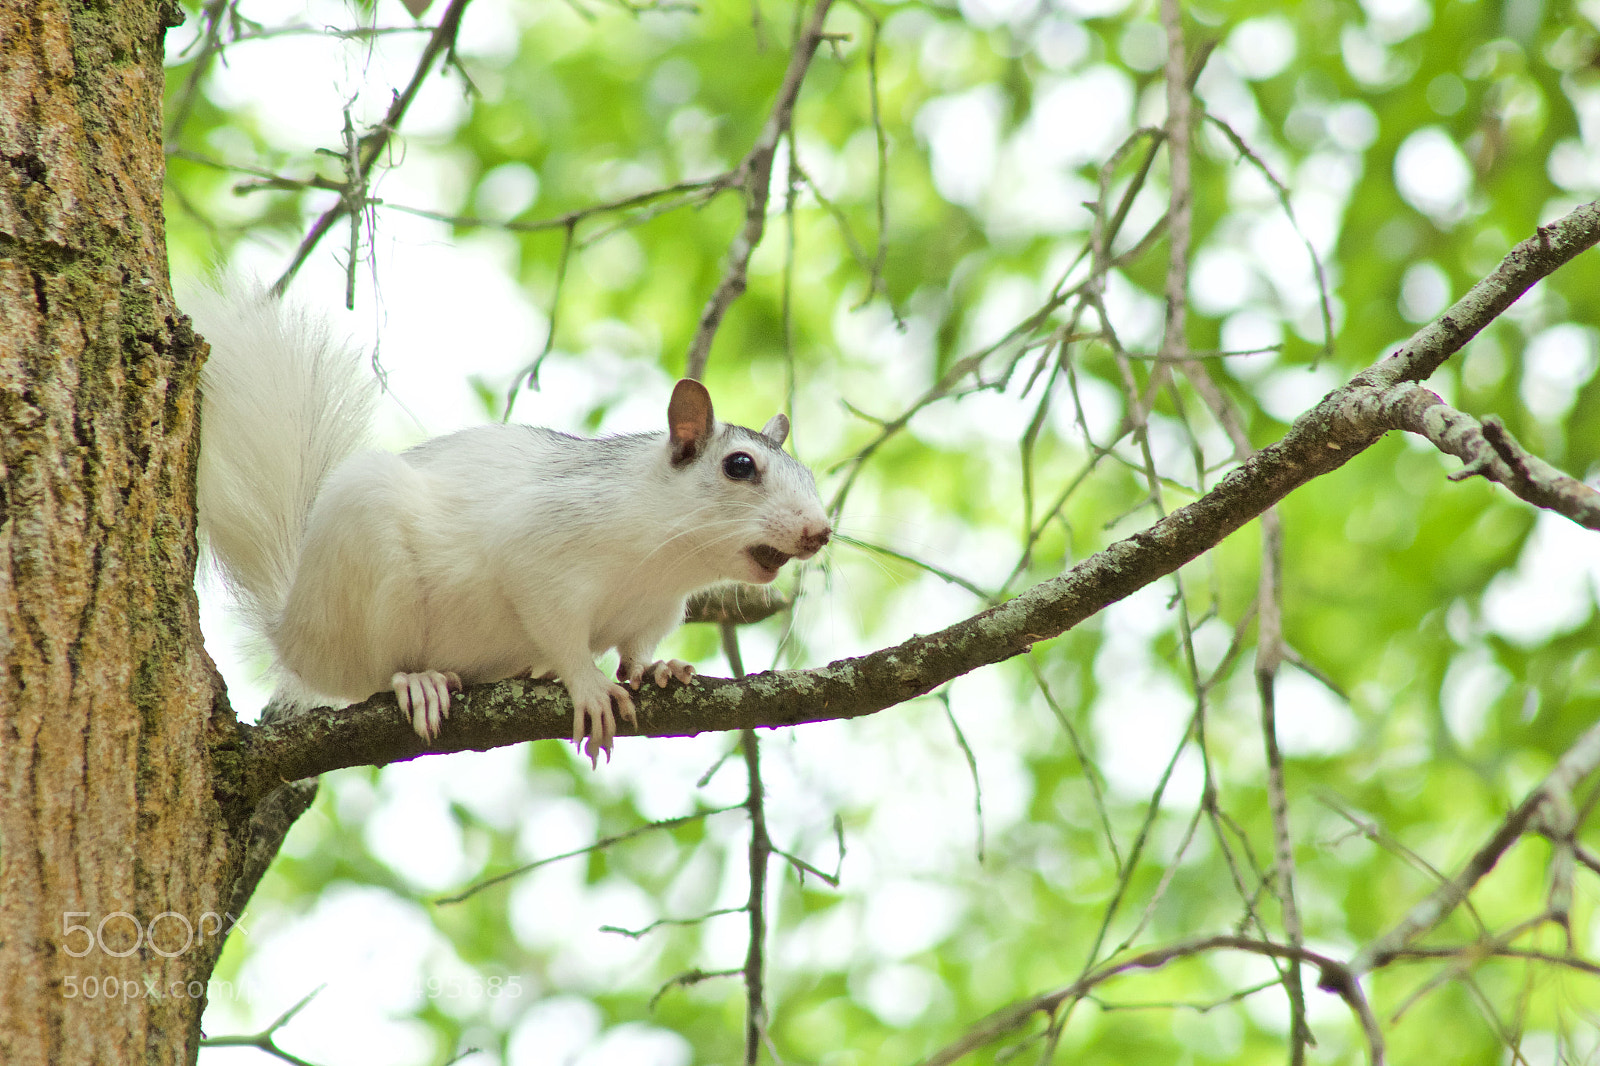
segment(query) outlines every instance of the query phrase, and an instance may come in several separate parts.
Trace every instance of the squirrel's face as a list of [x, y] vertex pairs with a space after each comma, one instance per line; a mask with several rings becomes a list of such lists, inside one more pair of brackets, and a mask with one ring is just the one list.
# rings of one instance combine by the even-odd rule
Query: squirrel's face
[[761, 584], [772, 582], [789, 558], [812, 558], [829, 540], [833, 531], [808, 469], [781, 449], [790, 427], [784, 414], [775, 415], [761, 431], [715, 422], [708, 393], [699, 382], [685, 379], [677, 384], [668, 410], [670, 463], [674, 469], [687, 473], [699, 483], [702, 550], [713, 559], [717, 577]]
[[775, 427], [776, 420], [760, 433], [733, 426], [724, 428], [722, 445], [714, 456], [720, 494], [730, 505], [730, 513], [743, 509], [749, 518], [747, 529], [741, 528], [734, 570], [724, 576], [757, 584], [771, 583], [791, 558], [811, 559], [831, 539], [832, 527], [818, 497], [810, 471], [780, 448], [787, 422]]

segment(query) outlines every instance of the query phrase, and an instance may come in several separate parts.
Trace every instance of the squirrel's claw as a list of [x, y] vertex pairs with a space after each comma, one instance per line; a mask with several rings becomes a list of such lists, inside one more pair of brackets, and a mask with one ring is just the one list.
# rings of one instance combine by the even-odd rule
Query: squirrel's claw
[[425, 671], [413, 673], [398, 672], [393, 675], [391, 684], [402, 714], [409, 719], [415, 732], [426, 741], [432, 741], [440, 734], [443, 719], [449, 717], [450, 693], [461, 689], [462, 683], [459, 676], [453, 672]]
[[645, 678], [649, 678], [660, 688], [666, 688], [670, 679], [675, 678], [683, 684], [688, 684], [696, 674], [693, 665], [681, 660], [671, 659], [656, 661], [647, 665], [637, 661], [624, 661], [618, 664], [617, 679], [635, 690], [640, 688]]
[[574, 704], [574, 720], [573, 743], [590, 758], [592, 766], [597, 767], [600, 752], [604, 750], [609, 760], [616, 731], [616, 712], [630, 723], [636, 724], [637, 720], [632, 698], [627, 689], [620, 685], [606, 681], [603, 675], [595, 671], [596, 687], [567, 685]]

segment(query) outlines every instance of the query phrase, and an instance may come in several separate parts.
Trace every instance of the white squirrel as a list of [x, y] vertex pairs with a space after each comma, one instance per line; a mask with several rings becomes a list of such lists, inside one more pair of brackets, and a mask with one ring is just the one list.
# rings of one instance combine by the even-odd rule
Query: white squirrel
[[251, 627], [267, 638], [295, 702], [314, 706], [317, 696], [353, 702], [390, 687], [418, 735], [432, 740], [448, 716], [452, 689], [518, 676], [559, 678], [575, 703], [573, 743], [588, 735], [591, 760], [612, 747], [616, 712], [636, 723], [630, 691], [602, 674], [594, 657], [614, 647], [619, 650], [618, 682], [690, 682], [694, 668], [679, 660], [653, 661], [654, 647], [683, 617], [688, 593], [721, 580], [770, 583], [790, 558], [810, 558], [829, 542], [832, 530], [808, 468], [781, 450], [789, 422], [779, 413], [760, 431], [716, 422], [705, 387], [685, 378], [673, 389], [664, 431], [589, 440], [521, 424], [483, 425], [429, 440], [399, 455], [366, 447], [376, 387], [359, 351], [335, 341], [327, 324], [257, 289], [240, 293], [202, 292], [189, 302], [195, 327], [213, 346], [202, 376], [202, 431], [198, 470], [198, 520], [213, 555], [247, 611]]

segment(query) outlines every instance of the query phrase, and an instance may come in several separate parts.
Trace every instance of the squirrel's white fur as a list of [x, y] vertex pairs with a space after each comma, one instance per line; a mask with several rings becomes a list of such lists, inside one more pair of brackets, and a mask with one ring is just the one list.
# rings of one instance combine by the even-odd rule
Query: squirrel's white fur
[[574, 741], [589, 733], [591, 758], [611, 746], [615, 709], [633, 721], [632, 697], [598, 670], [593, 657], [615, 646], [621, 655], [617, 678], [637, 688], [647, 676], [661, 686], [694, 673], [685, 662], [652, 662], [655, 644], [681, 620], [689, 592], [724, 579], [770, 582], [788, 557], [810, 558], [832, 533], [808, 469], [781, 450], [788, 420], [776, 415], [761, 432], [716, 422], [703, 386], [686, 380], [674, 389], [666, 431], [592, 440], [523, 425], [485, 425], [431, 440], [400, 454], [365, 449], [375, 389], [358, 351], [333, 341], [325, 324], [260, 291], [202, 294], [190, 303], [195, 325], [213, 347], [203, 373], [202, 441], [198, 480], [200, 526], [215, 557], [301, 697], [357, 700], [391, 686], [420, 736], [437, 735], [454, 687], [520, 675], [559, 677], [575, 703]]

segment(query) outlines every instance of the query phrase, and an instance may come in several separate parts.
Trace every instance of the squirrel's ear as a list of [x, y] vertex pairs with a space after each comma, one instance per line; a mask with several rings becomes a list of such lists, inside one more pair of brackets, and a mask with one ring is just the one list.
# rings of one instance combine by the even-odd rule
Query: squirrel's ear
[[772, 442], [776, 446], [781, 447], [788, 435], [790, 426], [787, 418], [784, 414], [780, 413], [773, 416], [761, 431], [762, 435]]
[[681, 466], [693, 461], [703, 449], [712, 436], [714, 425], [713, 409], [709, 393], [700, 382], [690, 379], [682, 379], [677, 382], [669, 403], [668, 415], [671, 462], [673, 466]]

